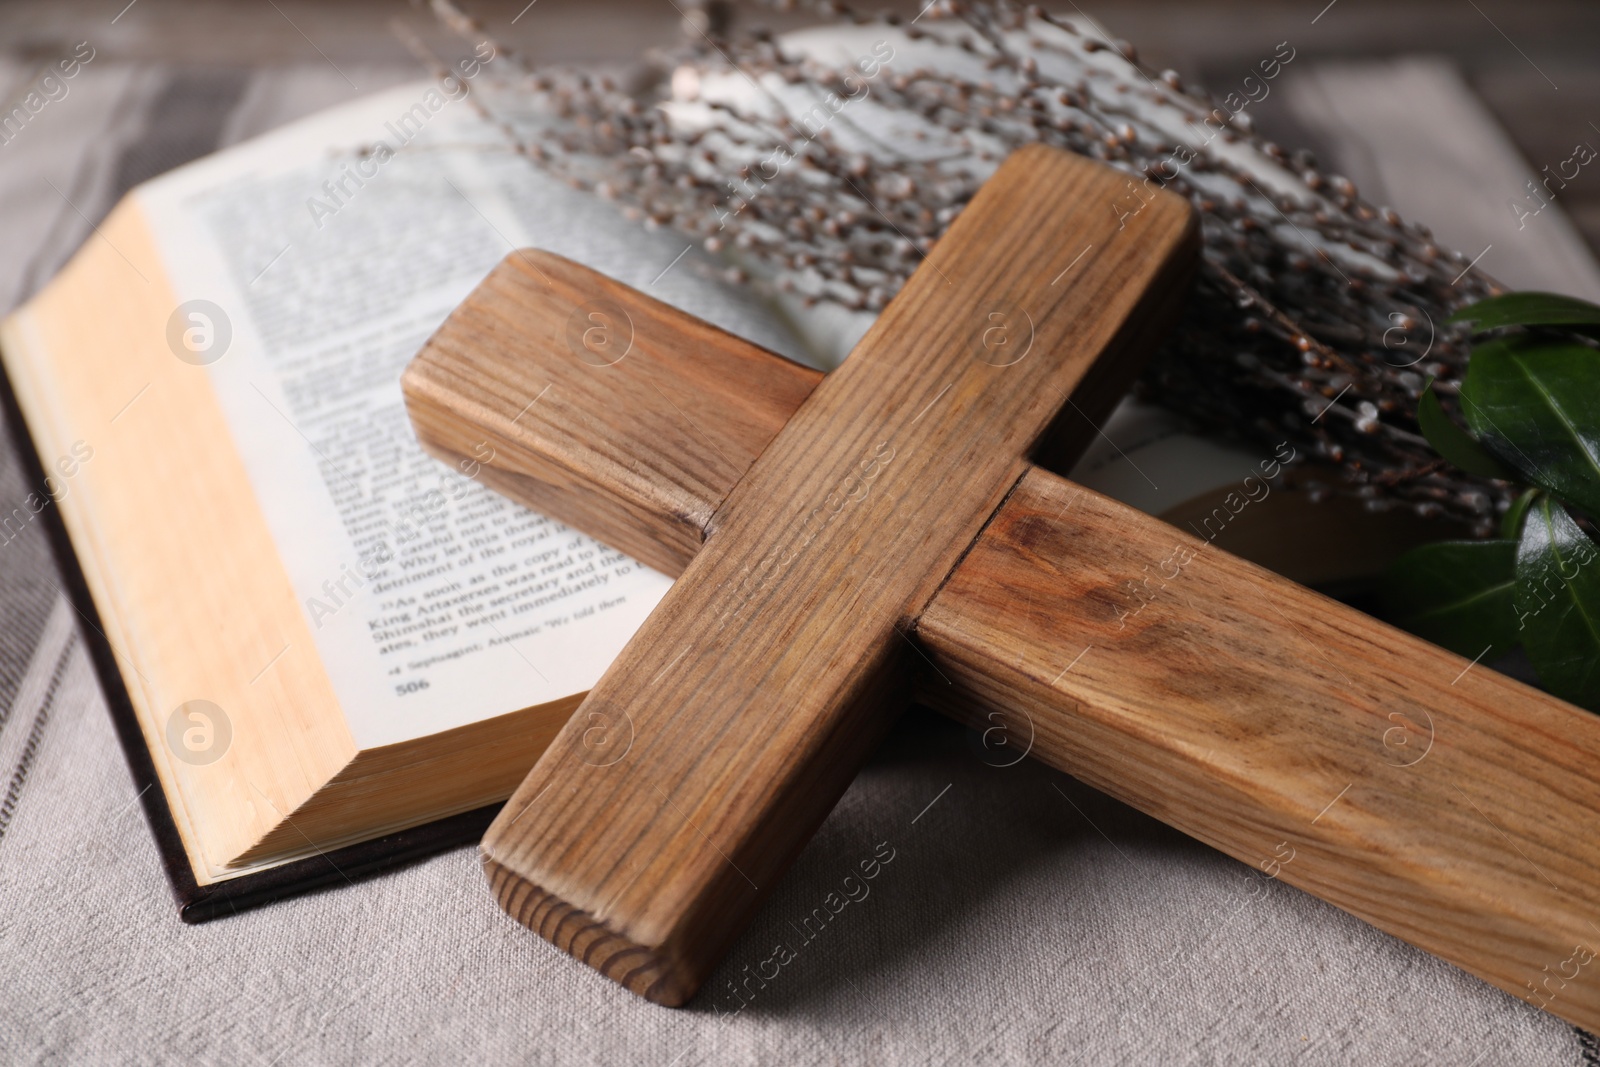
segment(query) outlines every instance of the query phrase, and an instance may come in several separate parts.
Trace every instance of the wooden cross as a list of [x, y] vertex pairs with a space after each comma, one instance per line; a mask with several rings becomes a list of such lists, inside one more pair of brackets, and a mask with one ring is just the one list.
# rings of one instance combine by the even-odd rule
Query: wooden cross
[[1084, 446], [1175, 314], [1198, 256], [1197, 224], [1186, 200], [1158, 191], [1135, 216], [1115, 210], [1126, 176], [1060, 150], [1019, 150], [982, 189], [838, 371], [822, 377], [569, 261], [533, 250], [508, 256], [427, 344], [404, 376], [408, 408], [425, 447], [495, 488], [680, 578], [509, 801], [482, 843], [497, 900], [523, 924], [636, 993], [672, 1006], [689, 999], [830, 809], [891, 721], [913, 695], [1283, 881], [1295, 885], [1576, 1023], [1600, 1024], [1600, 834], [1600, 728], [1594, 716], [1385, 625], [1029, 463], [1065, 464]]

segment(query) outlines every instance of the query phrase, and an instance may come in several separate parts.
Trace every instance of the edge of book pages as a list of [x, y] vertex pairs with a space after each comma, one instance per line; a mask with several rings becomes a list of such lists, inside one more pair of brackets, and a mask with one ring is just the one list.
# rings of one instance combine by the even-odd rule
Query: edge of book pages
[[[496, 803], [356, 843], [203, 885], [196, 880], [191, 862], [155, 768], [132, 702], [73, 546], [58, 509], [46, 508], [40, 516], [68, 596], [81, 621], [79, 630], [92, 663], [137, 794], [184, 922], [204, 922], [325, 886], [347, 883], [478, 840], [502, 805]], [[0, 408], [23, 469], [25, 484], [42, 487], [46, 473], [4, 366], [0, 364]]]
[[[595, 545], [591, 540], [508, 502], [432, 461], [411, 440], [410, 468], [431, 485], [453, 479], [456, 524], [489, 513], [509, 522], [479, 539], [513, 549], [495, 562], [514, 562], [538, 552], [548, 571], [577, 550], [602, 572], [590, 578], [532, 579], [532, 563], [522, 559], [524, 580], [503, 582], [504, 604], [538, 610], [480, 630], [461, 625], [455, 649], [429, 645], [430, 634], [380, 639], [418, 661], [406, 666], [393, 658], [379, 671], [366, 616], [378, 612], [379, 570], [350, 586], [341, 580], [368, 562], [338, 505], [322, 491], [342, 463], [325, 438], [320, 448], [285, 395], [292, 387], [321, 398], [317, 383], [277, 377], [268, 360], [296, 356], [315, 371], [322, 365], [305, 348], [270, 346], [254, 325], [255, 307], [242, 293], [257, 264], [220, 263], [220, 252], [196, 269], [188, 242], [200, 224], [183, 216], [194, 200], [238, 178], [251, 198], [291, 170], [284, 210], [266, 215], [268, 229], [298, 221], [305, 230], [303, 199], [317, 188], [297, 168], [337, 170], [381, 128], [381, 122], [438, 92], [427, 82], [398, 88], [304, 120], [155, 179], [128, 194], [53, 282], [3, 324], [11, 408], [33, 416], [18, 421], [49, 527], [58, 529], [57, 553], [74, 576], [75, 600], [104, 655], [103, 685], [114, 712], [131, 712], [144, 753], [133, 764], [180, 896], [199, 886], [249, 878], [265, 867], [292, 865], [390, 829], [388, 850], [415, 842], [414, 827], [472, 812], [505, 796], [654, 602], [667, 581]], [[357, 332], [380, 333], [394, 373], [365, 376], [381, 383], [389, 443], [410, 437], [398, 383], [403, 362], [502, 254], [503, 230], [519, 233], [502, 198], [491, 205], [495, 183], [506, 184], [506, 152], [479, 167], [483, 142], [460, 137], [470, 111], [461, 104], [451, 116], [432, 115], [431, 142], [407, 163], [391, 163], [380, 192], [368, 191], [359, 206], [387, 226], [397, 205], [414, 208], [419, 197], [445, 191], [439, 171], [466, 158], [472, 173], [448, 186], [476, 196], [473, 179], [484, 181], [486, 217], [464, 194], [454, 215], [478, 221], [475, 259], [446, 261], [445, 281], [389, 293], [408, 332], [394, 334], [395, 318], [340, 304], [344, 291], [321, 279], [325, 331], [337, 345], [372, 353], [348, 339]], [[242, 722], [258, 736], [281, 738], [270, 751], [237, 743], [213, 769], [175, 758], [166, 711], [193, 698], [213, 695], [193, 682], [223, 674], [237, 699], [269, 710], [229, 705], [236, 734]], [[225, 299], [235, 335], [221, 365], [232, 377], [234, 411], [226, 410], [226, 375], [172, 351], [171, 306], [203, 294]], [[372, 796], [372, 778], [398, 763], [427, 772], [402, 794], [391, 821], [384, 801], [368, 802], [361, 830], [304, 831], [301, 805], [333, 786], [350, 796]], [[459, 773], [435, 791], [433, 754], [411, 743], [448, 736], [456, 771], [471, 767], [474, 750], [497, 753], [494, 779]], [[225, 792], [244, 797], [238, 804], [211, 802], [224, 794], [194, 783], [255, 751], [273, 767], [289, 764], [289, 777], [234, 776]], [[75, 475], [50, 470], [71, 492], [47, 491], [41, 456], [65, 455], [66, 443], [82, 435], [105, 447]], [[325, 639], [341, 626], [366, 659], [349, 659], [342, 690]], [[398, 502], [383, 507], [396, 566], [406, 560], [394, 522], [413, 488], [400, 471]], [[430, 528], [445, 520], [441, 510], [403, 517], [410, 540], [428, 549]], [[152, 663], [171, 665], [176, 645], [186, 663], [220, 658], [226, 670], [153, 671]], [[184, 518], [245, 538], [195, 544]], [[176, 636], [203, 643], [213, 631], [229, 634], [211, 657], [191, 656]], [[407, 686], [403, 701], [394, 691], [404, 669], [438, 672], [434, 686]], [[339, 249], [352, 231], [332, 231], [335, 242], [305, 251], [313, 268]], [[533, 641], [550, 657], [540, 672], [516, 645]], [[235, 630], [276, 637], [241, 653]], [[199, 420], [211, 436], [190, 432], [187, 401], [200, 404]], [[254, 416], [241, 422], [236, 412], [241, 378]], [[289, 666], [302, 684], [270, 697]], [[377, 501], [384, 496], [372, 477], [350, 465]], [[341, 402], [364, 414], [351, 388], [340, 385]], [[147, 566], [140, 545], [165, 558], [165, 568]], [[227, 823], [235, 840], [223, 850], [214, 829]], [[291, 302], [290, 316], [310, 316], [309, 299]], [[361, 233], [360, 209], [336, 221]], [[142, 495], [161, 506], [130, 510], [128, 499]], [[167, 540], [188, 545], [189, 557], [157, 547]], [[219, 479], [211, 454], [225, 454], [228, 477]], [[315, 873], [298, 867], [295, 874], [270, 880], [281, 885]], [[276, 515], [265, 503], [264, 487], [279, 492]], [[260, 667], [263, 684], [247, 692], [244, 681]], [[231, 525], [218, 517], [234, 509], [250, 514]], [[174, 833], [189, 866], [172, 862]], [[148, 482], [136, 459], [155, 462]], [[402, 594], [427, 588], [393, 581]], [[172, 449], [170, 458], [148, 441], [157, 438]], [[256, 213], [256, 201], [242, 196], [244, 213]], [[99, 375], [122, 380], [102, 390]], [[531, 753], [513, 768], [507, 762], [526, 750]], [[298, 481], [282, 473], [299, 463]], [[331, 596], [323, 579], [340, 579]], [[398, 621], [400, 633], [423, 627]], [[392, 577], [409, 580], [416, 572], [400, 570]], [[524, 216], [544, 204], [521, 204]], [[193, 601], [206, 604], [198, 623]], [[561, 598], [584, 585], [583, 597]], [[312, 751], [312, 763], [292, 754]], [[254, 434], [253, 453], [241, 442]]]
[[[488, 816], [449, 821], [502, 800], [592, 682], [537, 697], [520, 685], [496, 707], [404, 736], [357, 744], [344, 706], [321, 680], [321, 661], [261, 517], [252, 484], [234, 467], [235, 480], [221, 479], [202, 453], [236, 458], [230, 440], [218, 442], [215, 410], [200, 410], [198, 438], [186, 402], [214, 407], [189, 366], [186, 387], [152, 376], [158, 412], [118, 440], [93, 417], [112, 414], [97, 378], [115, 365], [171, 361], [160, 338], [140, 337], [145, 292], [133, 281], [117, 300], [101, 283], [124, 266], [126, 247], [156, 279], [155, 316], [164, 315], [167, 280], [149, 258], [143, 209], [130, 193], [55, 283], [3, 324], [5, 399], [33, 492], [25, 507], [44, 520], [122, 741], [181, 904], [188, 912], [208, 887], [287, 867], [282, 874], [220, 894], [232, 905], [261, 889], [335, 875], [349, 863], [365, 867], [373, 857], [342, 848], [385, 837], [380, 853], [405, 852], [438, 834], [404, 832], [442, 820], [452, 842]], [[192, 682], [232, 673], [231, 723], [272, 739], [272, 747], [224, 744], [213, 759], [187, 759], [165, 714], [175, 700], [215, 692]], [[280, 693], [272, 683], [256, 689], [254, 720], [242, 695], [282, 657], [257, 644], [255, 659], [240, 656], [239, 633], [288, 634], [312, 669]], [[95, 450], [71, 451], [83, 464], [76, 472], [44, 465], [82, 431], [101, 446], [105, 458], [89, 467]], [[230, 847], [219, 848], [218, 826], [243, 832]], [[483, 768], [482, 775], [439, 775], [460, 767]], [[177, 543], [163, 561], [151, 544]], [[561, 527], [527, 513], [559, 538]], [[301, 750], [314, 753], [314, 763], [292, 760]], [[337, 817], [353, 807], [360, 823]], [[103, 328], [93, 312], [109, 308]]]

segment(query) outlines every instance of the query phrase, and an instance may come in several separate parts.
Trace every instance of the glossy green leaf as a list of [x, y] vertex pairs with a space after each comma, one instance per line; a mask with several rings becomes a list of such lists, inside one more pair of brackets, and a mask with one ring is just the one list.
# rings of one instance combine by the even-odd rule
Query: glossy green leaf
[[1462, 413], [1478, 441], [1527, 481], [1561, 497], [1592, 516], [1600, 517], [1600, 351], [1575, 342], [1541, 342], [1524, 335], [1493, 340], [1475, 346], [1461, 391]]
[[1514, 325], [1600, 325], [1600, 307], [1582, 300], [1550, 293], [1528, 291], [1509, 293], [1483, 300], [1456, 311], [1445, 321], [1471, 323], [1476, 332]]
[[1491, 646], [1490, 658], [1510, 650], [1517, 642], [1517, 620], [1513, 602], [1516, 543], [1508, 540], [1448, 541], [1422, 545], [1403, 554], [1387, 571], [1381, 596], [1384, 616], [1397, 626], [1469, 658], [1478, 658]]
[[1531, 488], [1522, 493], [1510, 506], [1502, 520], [1500, 534], [1502, 538], [1516, 541], [1519, 537], [1523, 521], [1530, 507], [1543, 491], [1536, 488]]
[[1515, 604], [1522, 641], [1542, 685], [1554, 694], [1591, 710], [1600, 710], [1600, 549], [1558, 502], [1546, 496], [1535, 502], [1528, 515], [1516, 551], [1516, 581]]
[[1448, 418], [1430, 383], [1419, 398], [1417, 416], [1420, 427], [1427, 440], [1441, 456], [1455, 466], [1470, 473], [1501, 479], [1515, 479], [1515, 473], [1483, 448], [1474, 438]]

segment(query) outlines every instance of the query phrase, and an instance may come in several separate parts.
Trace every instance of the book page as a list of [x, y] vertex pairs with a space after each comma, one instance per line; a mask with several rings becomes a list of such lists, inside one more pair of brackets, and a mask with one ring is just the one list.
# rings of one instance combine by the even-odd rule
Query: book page
[[[422, 452], [407, 421], [398, 379], [413, 353], [496, 262], [516, 247], [537, 246], [566, 254], [779, 351], [796, 347], [765, 310], [695, 274], [682, 237], [647, 234], [599, 202], [554, 183], [510, 151], [468, 104], [423, 81], [329, 112], [175, 172], [139, 190], [179, 300], [168, 330], [176, 355], [206, 368], [356, 742], [363, 749], [418, 737], [590, 689], [663, 594], [670, 579], [574, 530], [512, 503]], [[527, 396], [524, 418], [538, 419], [539, 394]]]

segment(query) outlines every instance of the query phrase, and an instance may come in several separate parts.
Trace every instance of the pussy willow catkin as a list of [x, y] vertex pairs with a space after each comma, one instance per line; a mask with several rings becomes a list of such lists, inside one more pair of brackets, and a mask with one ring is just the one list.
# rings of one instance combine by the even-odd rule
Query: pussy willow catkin
[[[1354, 493], [1376, 511], [1398, 506], [1461, 519], [1485, 536], [1509, 501], [1509, 488], [1446, 468], [1420, 435], [1414, 415], [1417, 397], [1430, 378], [1451, 411], [1466, 359], [1465, 334], [1442, 323], [1452, 309], [1499, 291], [1462, 253], [1438, 246], [1427, 229], [1362, 199], [1351, 181], [1321, 172], [1308, 152], [1289, 152], [1253, 133], [1247, 107], [1296, 55], [1290, 41], [1264, 56], [1237, 87], [1214, 99], [1186, 89], [1175, 72], [1145, 72], [1130, 46], [1036, 9], [996, 3], [940, 3], [912, 24], [827, 3], [814, 8], [849, 43], [819, 50], [816, 34], [777, 38], [757, 31], [715, 40], [696, 31], [679, 51], [648, 56], [643, 73], [627, 82], [577, 70], [528, 68], [473, 98], [538, 166], [600, 196], [649, 227], [671, 227], [700, 240], [729, 280], [868, 312], [885, 306], [1005, 153], [1031, 141], [1056, 145], [1129, 172], [1128, 194], [1106, 209], [1136, 223], [1139, 206], [1159, 187], [1190, 198], [1202, 217], [1204, 256], [1198, 284], [1179, 326], [1139, 382], [1140, 394], [1210, 430], [1245, 439], [1269, 454], [1284, 440], [1321, 463], [1287, 474], [1313, 490]], [[433, 0], [438, 17], [473, 41], [485, 39], [483, 28], [448, 0]]]

